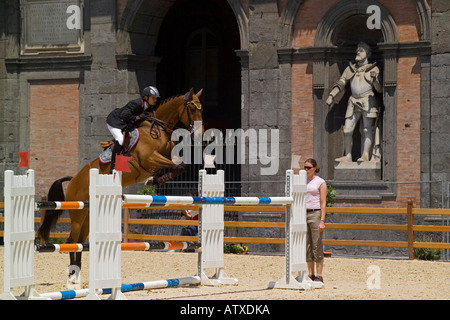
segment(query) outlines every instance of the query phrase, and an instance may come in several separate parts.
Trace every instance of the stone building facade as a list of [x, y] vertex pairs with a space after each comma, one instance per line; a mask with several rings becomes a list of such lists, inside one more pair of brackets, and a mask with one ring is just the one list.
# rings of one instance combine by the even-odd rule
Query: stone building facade
[[[110, 111], [137, 97], [145, 85], [157, 85], [163, 97], [184, 93], [191, 87], [204, 89], [205, 124], [207, 128], [277, 129], [279, 133], [278, 174], [270, 176], [260, 176], [261, 163], [235, 166], [236, 180], [265, 182], [252, 184], [248, 191], [254, 194], [273, 194], [274, 186], [266, 181], [283, 181], [285, 170], [291, 167], [292, 156], [316, 158], [321, 166], [321, 176], [330, 181], [336, 181], [334, 160], [342, 150], [342, 127], [348, 92], [330, 110], [325, 103], [326, 97], [348, 63], [354, 59], [356, 44], [365, 40], [373, 50], [372, 60], [377, 62], [383, 74], [383, 91], [378, 98], [382, 101], [381, 176], [373, 181], [361, 181], [358, 187], [348, 181], [335, 182], [340, 205], [404, 206], [410, 198], [419, 206], [441, 207], [441, 184], [395, 184], [422, 181], [449, 181], [450, 133], [448, 124], [450, 92], [450, 4], [444, 0], [147, 0], [58, 0], [58, 20], [45, 0], [4, 0], [0, 5], [0, 182], [6, 169], [21, 170], [17, 168], [19, 151], [30, 150], [30, 167], [35, 169], [38, 193], [44, 195], [52, 180], [67, 175], [72, 175], [100, 152], [98, 141], [111, 138], [104, 121]], [[60, 11], [72, 5], [80, 8], [80, 29], [63, 30], [64, 24], [76, 11]], [[372, 13], [366, 10], [374, 5], [380, 10], [380, 28], [370, 29], [366, 24]], [[56, 32], [45, 39], [39, 32]]]

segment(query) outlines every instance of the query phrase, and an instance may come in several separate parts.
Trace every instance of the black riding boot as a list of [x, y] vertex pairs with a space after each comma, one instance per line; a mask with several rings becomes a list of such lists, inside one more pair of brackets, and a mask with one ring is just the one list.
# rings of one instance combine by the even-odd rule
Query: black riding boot
[[114, 145], [112, 149], [111, 160], [111, 167], [110, 172], [112, 175], [114, 168], [115, 170], [116, 155], [119, 151], [121, 146], [117, 140], [116, 139]]

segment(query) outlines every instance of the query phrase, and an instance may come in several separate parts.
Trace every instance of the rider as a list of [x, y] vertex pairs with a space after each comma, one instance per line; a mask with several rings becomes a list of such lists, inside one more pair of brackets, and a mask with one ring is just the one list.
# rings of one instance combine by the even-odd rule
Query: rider
[[128, 102], [124, 107], [115, 109], [108, 115], [106, 120], [108, 128], [115, 140], [114, 147], [112, 148], [111, 163], [111, 172], [114, 170], [115, 166], [116, 155], [122, 146], [124, 141], [123, 136], [123, 130], [142, 120], [145, 120], [147, 116], [146, 114], [150, 112], [154, 112], [157, 100], [160, 96], [159, 92], [155, 86], [149, 86], [144, 88], [142, 93], [142, 97]]

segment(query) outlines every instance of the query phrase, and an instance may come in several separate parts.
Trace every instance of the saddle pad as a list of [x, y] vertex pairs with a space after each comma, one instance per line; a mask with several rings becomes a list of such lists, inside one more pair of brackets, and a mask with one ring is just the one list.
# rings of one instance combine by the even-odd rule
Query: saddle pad
[[[131, 131], [131, 137], [130, 141], [129, 146], [124, 152], [129, 152], [134, 148], [137, 143], [139, 139], [139, 130], [136, 128]], [[111, 161], [112, 151], [112, 147], [107, 147], [109, 148], [104, 149], [102, 153], [99, 156], [99, 161], [104, 164], [112, 162]]]

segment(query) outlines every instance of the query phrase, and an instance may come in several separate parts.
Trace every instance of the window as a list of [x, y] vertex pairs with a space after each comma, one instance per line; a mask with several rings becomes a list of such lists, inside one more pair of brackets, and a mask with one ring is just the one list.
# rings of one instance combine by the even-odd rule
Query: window
[[[186, 83], [189, 87], [193, 87], [197, 90], [204, 88], [205, 95], [204, 97], [203, 104], [207, 107], [217, 107], [219, 104], [219, 42], [216, 36], [208, 29], [200, 29], [193, 32], [189, 38], [187, 43], [186, 58]], [[213, 110], [218, 108], [209, 108]]]

